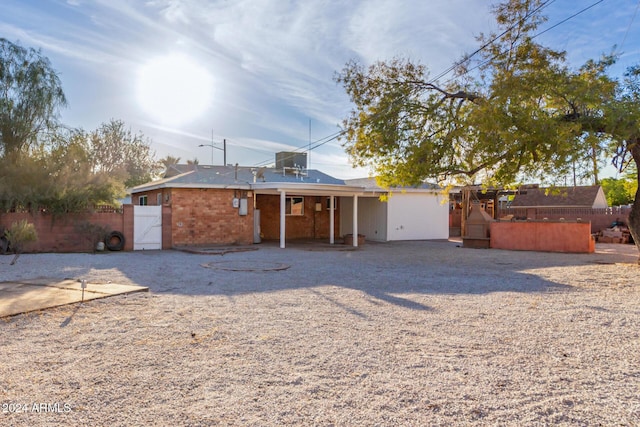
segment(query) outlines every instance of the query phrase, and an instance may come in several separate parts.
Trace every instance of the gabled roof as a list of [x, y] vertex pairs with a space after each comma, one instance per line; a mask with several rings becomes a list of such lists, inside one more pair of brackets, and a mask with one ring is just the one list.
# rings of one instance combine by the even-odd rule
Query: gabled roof
[[575, 187], [535, 188], [530, 188], [524, 189], [516, 194], [509, 207], [569, 207], [592, 208], [598, 208], [607, 207], [607, 203], [601, 186], [577, 186]]
[[249, 189], [255, 184], [261, 184], [260, 187], [265, 187], [264, 183], [277, 184], [316, 184], [345, 186], [345, 182], [316, 170], [293, 171], [289, 170], [285, 172], [272, 168], [265, 168], [233, 166], [172, 165], [168, 170], [163, 179], [140, 185], [131, 189], [131, 194], [162, 188], [226, 188]]

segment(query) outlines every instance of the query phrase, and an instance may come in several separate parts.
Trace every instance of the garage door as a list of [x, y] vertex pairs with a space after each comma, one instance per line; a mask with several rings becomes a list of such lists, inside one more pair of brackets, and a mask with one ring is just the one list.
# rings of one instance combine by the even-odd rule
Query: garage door
[[157, 250], [162, 249], [162, 206], [144, 206], [134, 205], [134, 241], [133, 250]]

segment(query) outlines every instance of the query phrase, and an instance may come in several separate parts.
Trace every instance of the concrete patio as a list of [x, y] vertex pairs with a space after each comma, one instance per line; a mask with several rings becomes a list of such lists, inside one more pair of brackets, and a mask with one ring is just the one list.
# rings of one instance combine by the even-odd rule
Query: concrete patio
[[87, 283], [83, 293], [81, 281], [69, 279], [63, 280], [47, 278], [39, 278], [27, 280], [0, 282], [0, 318], [59, 306], [134, 292], [148, 291], [147, 287], [109, 283], [100, 284], [96, 283]]

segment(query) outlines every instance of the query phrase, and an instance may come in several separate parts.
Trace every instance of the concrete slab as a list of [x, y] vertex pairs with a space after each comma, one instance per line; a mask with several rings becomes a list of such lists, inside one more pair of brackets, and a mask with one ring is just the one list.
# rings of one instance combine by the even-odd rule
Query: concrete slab
[[148, 291], [148, 287], [108, 283], [104, 284], [92, 283], [87, 283], [83, 295], [81, 282], [70, 279], [63, 280], [44, 278], [5, 282], [0, 282], [0, 318], [49, 308], [117, 295], [134, 292]]

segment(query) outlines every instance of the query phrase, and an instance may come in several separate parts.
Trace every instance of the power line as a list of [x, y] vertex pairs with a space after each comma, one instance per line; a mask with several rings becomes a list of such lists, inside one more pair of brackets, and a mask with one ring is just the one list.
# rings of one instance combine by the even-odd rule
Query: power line
[[[531, 39], [532, 40], [549, 31], [563, 24], [581, 14], [590, 9], [603, 2], [605, 0], [599, 0], [594, 3], [584, 8], [568, 17], [548, 28], [532, 36]], [[496, 56], [490, 58], [465, 71], [462, 75], [467, 74], [491, 62]], [[454, 79], [447, 80], [446, 84]], [[505, 53], [505, 51], [500, 53]]]
[[586, 7], [563, 20], [552, 26], [539, 33], [534, 35], [532, 38], [533, 39], [553, 29], [575, 17], [603, 2], [605, 0], [599, 0], [589, 6]]
[[552, 4], [557, 0], [549, 0], [543, 3], [537, 8], [529, 13], [511, 26], [505, 30], [500, 34], [496, 36], [459, 62], [455, 63], [444, 71], [439, 74], [431, 80], [431, 84], [435, 82], [439, 79], [445, 76], [465, 62], [469, 61], [475, 55], [484, 50], [510, 31], [514, 29], [516, 26], [521, 24], [535, 13], [540, 11]]
[[[293, 153], [297, 153], [308, 150], [310, 151], [318, 148], [332, 141], [337, 139], [345, 133], [347, 132], [343, 130], [330, 135], [324, 137], [317, 140], [312, 143], [299, 147], [291, 151]], [[264, 161], [256, 163], [254, 166], [264, 166], [270, 163], [273, 163], [273, 159], [269, 159]]]
[[636, 8], [629, 24], [626, 31], [621, 44], [620, 47], [620, 49], [621, 51], [624, 44], [626, 41], [628, 34], [633, 23], [637, 14], [638, 10], [640, 7], [640, 0], [638, 0], [638, 2], [636, 6]]

